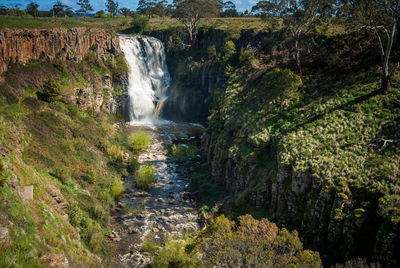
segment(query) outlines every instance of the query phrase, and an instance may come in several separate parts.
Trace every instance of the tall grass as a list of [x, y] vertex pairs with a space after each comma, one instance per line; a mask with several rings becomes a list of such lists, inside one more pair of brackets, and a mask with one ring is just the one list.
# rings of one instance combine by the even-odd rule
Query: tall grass
[[153, 185], [154, 184], [156, 179], [155, 176], [155, 170], [153, 165], [142, 165], [135, 173], [135, 179], [137, 187], [146, 190], [150, 190]]

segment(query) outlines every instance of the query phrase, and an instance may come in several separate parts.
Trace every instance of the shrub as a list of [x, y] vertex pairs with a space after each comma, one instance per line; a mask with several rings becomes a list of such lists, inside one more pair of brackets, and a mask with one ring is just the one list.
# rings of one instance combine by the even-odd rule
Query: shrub
[[153, 185], [155, 181], [155, 170], [153, 165], [142, 165], [135, 173], [135, 179], [137, 187], [146, 190], [150, 190]]
[[196, 265], [196, 261], [195, 257], [191, 254], [189, 254], [186, 250], [187, 245], [192, 241], [187, 236], [183, 239], [173, 238], [175, 237], [169, 237], [165, 243], [166, 244], [157, 251], [153, 261], [153, 267], [195, 267]]
[[122, 55], [118, 55], [120, 56], [115, 57], [115, 59], [111, 60], [108, 64], [111, 70], [113, 78], [116, 80], [121, 80], [123, 76], [127, 74], [129, 70], [124, 56]]
[[5, 185], [6, 181], [5, 173], [6, 169], [6, 167], [2, 158], [0, 158], [0, 187], [3, 187]]
[[234, 42], [230, 40], [225, 43], [225, 44], [222, 48], [221, 52], [221, 56], [220, 56], [222, 61], [225, 62], [229, 61], [232, 56], [236, 53], [236, 48]]
[[149, 136], [143, 131], [139, 131], [138, 133], [132, 134], [128, 137], [128, 144], [131, 149], [136, 153], [139, 153], [143, 151], [148, 147], [151, 142], [151, 140]]
[[213, 59], [215, 58], [217, 53], [216, 52], [216, 47], [213, 45], [207, 48], [207, 56], [209, 59]]
[[108, 217], [109, 217], [108, 213], [102, 206], [98, 205], [92, 207], [92, 214], [94, 219], [104, 226], [106, 226], [108, 221]]
[[43, 84], [42, 91], [38, 92], [38, 98], [45, 101], [50, 102], [52, 102], [58, 100], [62, 94], [62, 90], [61, 85], [58, 81], [56, 81], [52, 78], [48, 80]]
[[56, 166], [50, 174], [51, 175], [58, 179], [64, 184], [69, 184], [71, 180], [71, 175], [69, 171], [62, 166]]
[[96, 178], [97, 176], [95, 170], [90, 166], [87, 172], [85, 177], [86, 181], [90, 183], [91, 184], [95, 183], [96, 182]]
[[88, 218], [76, 204], [72, 204], [74, 205], [71, 205], [68, 211], [69, 221], [71, 225], [79, 229], [80, 236], [87, 244], [90, 240], [89, 222]]
[[124, 157], [124, 153], [119, 146], [113, 145], [112, 145], [106, 149], [106, 151], [107, 155], [111, 157], [113, 160], [120, 161], [122, 162]]
[[134, 33], [142, 34], [146, 29], [148, 25], [149, 19], [144, 15], [137, 15], [136, 17], [135, 15], [131, 23], [131, 28]]
[[118, 179], [117, 179], [115, 180], [114, 180], [111, 186], [111, 193], [113, 198], [118, 201], [119, 200], [123, 197], [124, 189], [123, 183]]
[[296, 103], [301, 99], [301, 94], [299, 89], [302, 85], [302, 81], [300, 77], [291, 71], [277, 68], [263, 75], [262, 80], [262, 88], [258, 93], [260, 97], [264, 97], [268, 100], [272, 101], [276, 103], [280, 106], [287, 106], [291, 103]]
[[139, 166], [139, 163], [137, 159], [133, 157], [131, 160], [131, 162], [128, 166], [128, 168], [127, 168], [129, 173], [135, 173], [137, 170]]
[[188, 160], [195, 156], [198, 152], [198, 151], [197, 147], [193, 145], [180, 144], [178, 145], [172, 145], [172, 155], [176, 162], [183, 162]]
[[94, 16], [96, 18], [107, 18], [107, 15], [104, 10], [100, 10], [96, 12]]

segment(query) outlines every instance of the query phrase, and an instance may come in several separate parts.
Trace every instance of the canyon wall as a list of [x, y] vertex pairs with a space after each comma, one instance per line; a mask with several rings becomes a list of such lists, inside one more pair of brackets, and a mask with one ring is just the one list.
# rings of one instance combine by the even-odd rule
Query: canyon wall
[[78, 28], [73, 28], [69, 29], [63, 28], [57, 28], [53, 29], [0, 29], [0, 79], [7, 70], [9, 65], [15, 63], [19, 63], [23, 64], [32, 60], [58, 57], [64, 60], [74, 60], [78, 62], [82, 60], [91, 49], [95, 49], [97, 56], [103, 59], [108, 52], [114, 55], [120, 53], [118, 37], [115, 34], [102, 29]]

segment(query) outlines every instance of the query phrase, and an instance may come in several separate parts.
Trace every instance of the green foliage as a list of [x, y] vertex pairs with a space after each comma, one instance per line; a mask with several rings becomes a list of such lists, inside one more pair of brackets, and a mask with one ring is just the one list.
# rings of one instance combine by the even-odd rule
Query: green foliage
[[82, 239], [88, 244], [90, 240], [89, 219], [76, 204], [72, 204], [74, 205], [71, 205], [68, 211], [69, 221], [71, 225], [79, 229], [79, 233]]
[[130, 164], [128, 166], [128, 172], [131, 173], [135, 173], [139, 167], [139, 163], [137, 159], [138, 158], [132, 157]]
[[289, 70], [285, 70], [276, 68], [272, 71], [267, 73], [262, 77], [262, 81], [259, 93], [260, 97], [264, 97], [272, 102], [276, 103], [280, 106], [287, 106], [292, 103], [296, 103], [300, 100], [301, 96], [299, 89], [302, 85], [302, 81], [300, 77]]
[[177, 162], [184, 162], [191, 159], [196, 155], [197, 155], [198, 151], [197, 147], [193, 145], [180, 144], [176, 145], [175, 144], [171, 146], [172, 151], [172, 155]]
[[106, 18], [108, 17], [104, 10], [100, 10], [96, 12], [94, 16], [96, 18]]
[[141, 152], [145, 151], [149, 145], [150, 145], [151, 141], [150, 137], [144, 131], [140, 131], [137, 133], [131, 134], [128, 138], [128, 144], [135, 154], [139, 154]]
[[6, 169], [6, 166], [5, 165], [2, 157], [0, 157], [0, 187], [3, 187], [5, 185], [6, 181], [5, 173]]
[[48, 102], [52, 102], [58, 100], [62, 94], [62, 88], [60, 82], [57, 81], [51, 78], [48, 80], [43, 84], [42, 91], [38, 92], [38, 97], [43, 100]]
[[155, 170], [153, 165], [142, 165], [135, 173], [135, 180], [137, 187], [146, 190], [150, 190], [153, 185], [154, 184], [156, 179], [155, 174]]
[[323, 267], [318, 252], [314, 252], [309, 250], [304, 250], [296, 231], [290, 232], [285, 229], [280, 230], [275, 224], [270, 222], [266, 219], [257, 220], [249, 215], [239, 217], [239, 222], [237, 225], [222, 215], [218, 217], [204, 230], [193, 237], [185, 237], [180, 239], [171, 237], [156, 251], [153, 264], [153, 267], [230, 267], [234, 264], [243, 267], [251, 267], [255, 266], [268, 267]]
[[146, 29], [147, 29], [149, 21], [149, 19], [147, 16], [143, 15], [137, 15], [133, 17], [131, 24], [131, 28], [133, 32], [133, 33], [142, 34], [143, 34]]
[[153, 267], [159, 268], [166, 267], [194, 267], [196, 263], [195, 258], [186, 252], [186, 247], [191, 241], [189, 237], [182, 239], [171, 237], [169, 237], [166, 241], [164, 245], [156, 253], [153, 262]]
[[93, 167], [91, 166], [90, 166], [85, 177], [86, 181], [90, 183], [91, 184], [95, 183], [96, 181], [97, 174], [96, 173]]
[[116, 161], [122, 162], [124, 157], [124, 152], [119, 146], [112, 144], [110, 144], [110, 146], [106, 148], [106, 152], [111, 158], [112, 159]]
[[112, 73], [113, 77], [113, 79], [119, 81], [127, 74], [129, 70], [124, 55], [119, 55], [107, 62], [108, 66], [110, 69]]
[[213, 59], [215, 58], [217, 54], [216, 47], [213, 45], [211, 45], [211, 46], [207, 48], [207, 56], [209, 59]]
[[223, 62], [228, 62], [231, 58], [236, 52], [236, 47], [233, 41], [229, 40], [224, 45], [221, 50], [221, 54], [220, 57]]
[[124, 192], [125, 191], [124, 186], [121, 180], [117, 179], [115, 179], [112, 184], [111, 187], [111, 193], [113, 198], [118, 201], [118, 200], [122, 199]]

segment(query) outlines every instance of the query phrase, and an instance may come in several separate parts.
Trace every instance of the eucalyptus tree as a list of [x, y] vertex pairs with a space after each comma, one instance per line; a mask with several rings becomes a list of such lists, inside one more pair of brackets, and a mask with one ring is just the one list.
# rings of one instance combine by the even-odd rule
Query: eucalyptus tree
[[39, 12], [38, 8], [39, 6], [38, 4], [34, 2], [30, 2], [27, 6], [26, 8], [26, 12], [31, 15], [35, 18], [38, 17]]
[[192, 46], [196, 39], [198, 30], [198, 24], [201, 18], [217, 17], [219, 14], [219, 6], [216, 0], [174, 0], [174, 5], [175, 9], [173, 14], [175, 18], [179, 20], [185, 27], [189, 36], [189, 40], [190, 44], [187, 46]]
[[106, 5], [107, 11], [111, 14], [109, 15], [114, 16], [118, 14], [119, 12], [119, 3], [117, 1], [111, 0], [106, 0]]
[[397, 29], [400, 16], [400, 0], [361, 0], [357, 1], [354, 1], [353, 6], [354, 19], [361, 28], [365, 28], [371, 31], [375, 36], [378, 47], [377, 54], [380, 54], [382, 72], [381, 89], [384, 93], [389, 89], [391, 77], [390, 66], [390, 58], [394, 41], [396, 36], [396, 29]]
[[89, 1], [90, 0], [78, 0], [77, 5], [81, 7], [80, 8], [77, 12], [83, 12], [84, 14], [84, 18], [86, 18], [87, 14], [88, 11], [92, 11], [94, 10]]

